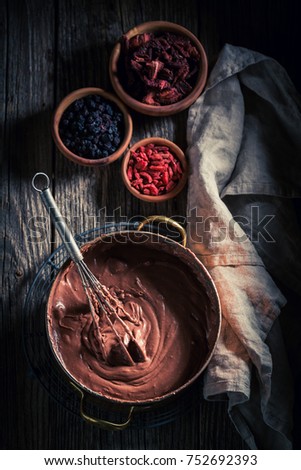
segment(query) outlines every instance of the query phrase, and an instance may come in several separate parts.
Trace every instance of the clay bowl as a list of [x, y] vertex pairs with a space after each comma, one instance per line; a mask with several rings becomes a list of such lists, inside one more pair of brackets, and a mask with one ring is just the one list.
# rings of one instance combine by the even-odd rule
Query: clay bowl
[[187, 108], [198, 98], [205, 86], [208, 72], [208, 63], [206, 54], [202, 45], [195, 35], [185, 28], [177, 24], [164, 21], [153, 21], [141, 24], [128, 31], [125, 36], [129, 39], [139, 34], [146, 33], [170, 32], [176, 34], [187, 37], [196, 48], [200, 55], [200, 64], [196, 80], [191, 92], [181, 100], [175, 103], [159, 106], [146, 104], [132, 97], [127, 91], [124, 85], [124, 78], [121, 72], [121, 66], [122, 52], [121, 39], [114, 47], [110, 57], [109, 72], [112, 85], [116, 93], [124, 103], [136, 111], [151, 116], [166, 116], [181, 112]]
[[[157, 137], [149, 137], [141, 140], [132, 145], [123, 158], [121, 168], [121, 172], [124, 183], [128, 190], [136, 197], [144, 201], [156, 203], [165, 201], [176, 197], [183, 189], [187, 181], [188, 173], [188, 164], [183, 151], [175, 144], [173, 142], [163, 138]], [[180, 179], [174, 188], [170, 191], [166, 193], [158, 195], [147, 195], [134, 188], [132, 185], [127, 172], [131, 155], [131, 151], [134, 151], [142, 146], [146, 146], [149, 144], [153, 144], [161, 146], [165, 146], [169, 148], [171, 153], [180, 161], [183, 173]]]
[[[54, 140], [59, 151], [68, 159], [80, 165], [94, 167], [108, 165], [121, 157], [127, 148], [131, 139], [133, 127], [131, 117], [123, 103], [114, 95], [99, 88], [90, 87], [75, 90], [69, 94], [60, 102], [55, 111], [53, 119], [52, 132]], [[106, 157], [96, 159], [83, 157], [76, 154], [66, 147], [61, 138], [59, 128], [61, 119], [65, 110], [75, 101], [89, 95], [100, 95], [105, 100], [113, 104], [123, 114], [123, 135], [119, 146], [116, 151], [115, 151]]]

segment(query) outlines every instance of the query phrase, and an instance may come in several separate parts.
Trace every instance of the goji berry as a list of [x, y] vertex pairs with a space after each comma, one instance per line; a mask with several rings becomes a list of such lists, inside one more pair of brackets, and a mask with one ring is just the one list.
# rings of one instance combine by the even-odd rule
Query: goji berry
[[138, 162], [135, 167], [138, 170], [142, 170], [142, 171], [146, 169], [148, 165], [148, 162], [144, 160], [142, 160]]
[[133, 168], [132, 166], [128, 166], [127, 171], [127, 175], [130, 181], [131, 179], [132, 181], [133, 173]]
[[150, 165], [149, 168], [150, 170], [159, 171], [165, 171], [165, 166], [163, 165]]
[[172, 181], [171, 181], [167, 184], [166, 188], [166, 192], [168, 192], [172, 190], [176, 186], [176, 182]]
[[151, 185], [148, 185], [149, 190], [151, 195], [156, 195], [154, 196], [158, 195], [158, 191], [159, 192], [157, 187], [153, 184], [149, 184]]
[[168, 184], [169, 180], [169, 176], [168, 171], [165, 171], [162, 176], [162, 182], [165, 187]]
[[153, 182], [153, 178], [152, 177], [149, 173], [145, 172], [141, 172], [140, 175], [142, 177], [146, 179], [148, 183], [152, 183]]
[[133, 187], [143, 194], [155, 196], [159, 194], [163, 194], [170, 191], [175, 187], [183, 172], [180, 161], [171, 153], [168, 147], [158, 145], [150, 144], [146, 146], [142, 146], [131, 152], [127, 173], [130, 182]]
[[150, 155], [150, 159], [154, 161], [158, 161], [163, 162], [163, 159], [161, 155], [157, 153], [158, 154], [154, 154]]

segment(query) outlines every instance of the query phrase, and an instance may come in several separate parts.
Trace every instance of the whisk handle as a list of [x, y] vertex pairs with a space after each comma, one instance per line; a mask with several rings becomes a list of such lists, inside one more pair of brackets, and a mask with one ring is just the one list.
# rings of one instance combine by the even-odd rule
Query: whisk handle
[[[73, 261], [77, 263], [82, 260], [83, 260], [83, 256], [78, 246], [65, 221], [59, 210], [57, 205], [50, 190], [49, 185], [49, 179], [47, 175], [43, 173], [38, 173], [33, 177], [32, 184], [33, 188], [38, 192], [39, 192], [43, 203], [50, 215], [52, 221], [64, 244], [64, 245]], [[39, 176], [39, 178], [43, 177], [46, 182], [41, 188], [37, 187], [36, 181]]]

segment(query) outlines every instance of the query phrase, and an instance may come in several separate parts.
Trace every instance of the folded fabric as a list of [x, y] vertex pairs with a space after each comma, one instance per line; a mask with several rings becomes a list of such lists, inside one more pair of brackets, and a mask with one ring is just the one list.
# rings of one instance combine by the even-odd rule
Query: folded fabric
[[189, 181], [187, 211], [188, 244], [208, 269], [216, 285], [220, 297], [223, 317], [221, 333], [215, 352], [205, 374], [203, 395], [208, 399], [227, 399], [229, 403], [229, 414], [239, 432], [251, 448], [291, 449], [292, 409], [292, 386], [280, 329], [276, 320], [286, 301], [270, 275], [287, 283], [286, 272], [295, 290], [301, 287], [298, 274], [301, 266], [300, 259], [293, 250], [300, 252], [295, 238], [296, 228], [292, 222], [287, 226], [287, 198], [301, 197], [301, 130], [300, 99], [284, 69], [273, 59], [243, 48], [225, 45], [209, 78], [205, 91], [189, 110], [187, 129], [188, 153], [191, 171]]

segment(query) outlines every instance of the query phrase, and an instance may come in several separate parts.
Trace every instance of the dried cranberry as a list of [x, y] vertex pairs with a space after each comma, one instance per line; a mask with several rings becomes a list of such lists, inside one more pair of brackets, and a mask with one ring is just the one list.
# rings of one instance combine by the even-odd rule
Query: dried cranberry
[[200, 65], [200, 54], [196, 48], [187, 37], [169, 32], [161, 32], [157, 34], [153, 33], [145, 33], [137, 35], [129, 39], [125, 35], [122, 39], [122, 53], [123, 61], [120, 66], [121, 76], [123, 74], [124, 86], [128, 92], [136, 99], [150, 105], [166, 105], [178, 102], [190, 93], [195, 83], [196, 78]]

